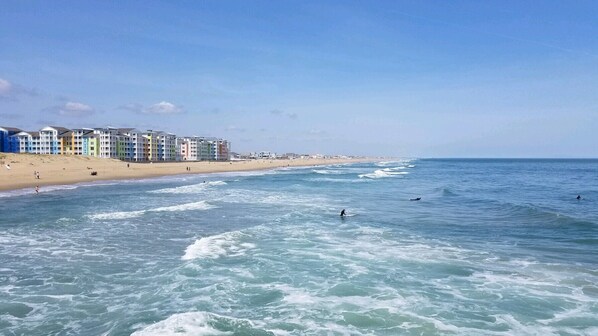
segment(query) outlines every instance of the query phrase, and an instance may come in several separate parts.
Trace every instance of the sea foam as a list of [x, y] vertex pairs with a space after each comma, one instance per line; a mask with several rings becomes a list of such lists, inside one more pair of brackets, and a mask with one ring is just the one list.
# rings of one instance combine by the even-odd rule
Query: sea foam
[[231, 335], [231, 333], [218, 330], [210, 325], [212, 318], [212, 314], [200, 312], [188, 312], [173, 315], [164, 320], [148, 326], [141, 330], [134, 332], [131, 336], [151, 336], [156, 335], [165, 336], [174, 335], [172, 336], [191, 335]]
[[371, 179], [386, 178], [398, 175], [403, 175], [410, 174], [407, 172], [397, 172], [387, 169], [378, 169], [380, 170], [376, 170], [372, 173], [364, 174], [357, 175], [361, 178], [369, 178]]
[[233, 231], [211, 236], [203, 237], [197, 240], [186, 248], [185, 253], [181, 259], [186, 260], [209, 258], [214, 259], [226, 255], [243, 255], [247, 250], [255, 248], [255, 245], [250, 243], [240, 243], [240, 239], [245, 235], [239, 231]]
[[209, 182], [205, 182], [197, 184], [181, 186], [179, 187], [159, 189], [157, 190], [147, 191], [150, 193], [161, 193], [182, 194], [188, 194], [199, 193], [204, 191], [210, 187], [217, 186], [226, 185], [227, 183], [223, 181], [211, 181]]
[[210, 204], [205, 201], [198, 201], [200, 202], [187, 203], [176, 205], [145, 210], [141, 210], [124, 212], [117, 212], [103, 213], [88, 215], [87, 217], [91, 219], [100, 220], [125, 219], [139, 217], [149, 212], [176, 212], [180, 211], [203, 210], [208, 210], [216, 207]]

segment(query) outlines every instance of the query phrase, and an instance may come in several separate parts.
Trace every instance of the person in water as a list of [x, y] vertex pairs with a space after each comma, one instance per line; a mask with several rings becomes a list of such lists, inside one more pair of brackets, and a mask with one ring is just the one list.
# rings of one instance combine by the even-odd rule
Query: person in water
[[580, 195], [577, 195], [576, 199], [579, 200], [581, 200], [582, 199]]
[[410, 201], [417, 201], [421, 200], [421, 197], [417, 197], [417, 198], [410, 199]]
[[341, 213], [340, 214], [341, 217], [345, 217], [346, 216], [345, 209], [342, 209]]

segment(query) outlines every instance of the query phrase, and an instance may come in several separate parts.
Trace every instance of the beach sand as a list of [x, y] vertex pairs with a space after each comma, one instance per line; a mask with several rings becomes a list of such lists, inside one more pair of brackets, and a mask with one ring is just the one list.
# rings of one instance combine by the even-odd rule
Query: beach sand
[[[80, 156], [48, 155], [26, 154], [0, 153], [0, 190], [8, 190], [41, 187], [49, 185], [62, 185], [93, 181], [143, 178], [182, 174], [201, 174], [219, 172], [259, 170], [291, 166], [309, 166], [366, 161], [354, 159], [304, 159], [282, 160], [257, 160], [222, 162], [179, 162], [129, 163], [114, 159], [104, 159], [92, 157]], [[39, 180], [35, 177], [34, 172], [39, 172]], [[90, 172], [98, 172], [93, 177]], [[186, 171], [189, 166], [191, 171]]]

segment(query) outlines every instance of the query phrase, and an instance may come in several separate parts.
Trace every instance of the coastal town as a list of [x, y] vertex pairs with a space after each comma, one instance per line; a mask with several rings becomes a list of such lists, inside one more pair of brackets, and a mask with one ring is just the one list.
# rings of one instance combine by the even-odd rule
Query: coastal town
[[47, 186], [106, 180], [137, 179], [182, 174], [202, 174], [218, 172], [246, 171], [290, 167], [366, 161], [366, 158], [337, 155], [304, 154], [286, 153], [279, 154], [269, 151], [261, 151], [239, 154], [231, 151], [231, 142], [226, 139], [212, 137], [190, 136], [179, 136], [163, 131], [108, 127], [96, 128], [68, 128], [56, 126], [46, 126], [35, 132], [25, 131], [18, 128], [0, 126], [0, 190], [9, 190], [23, 188], [34, 188], [36, 194], [42, 185], [47, 192]]
[[25, 131], [18, 128], [0, 126], [0, 152], [11, 153], [50, 154], [57, 154], [117, 159], [133, 162], [188, 161], [226, 161], [230, 159], [231, 145], [228, 140], [212, 137], [188, 136], [181, 137], [168, 132], [149, 130], [142, 131], [134, 128], [117, 128], [113, 127], [91, 128], [76, 128], [72, 129], [56, 126], [46, 126], [35, 132]]

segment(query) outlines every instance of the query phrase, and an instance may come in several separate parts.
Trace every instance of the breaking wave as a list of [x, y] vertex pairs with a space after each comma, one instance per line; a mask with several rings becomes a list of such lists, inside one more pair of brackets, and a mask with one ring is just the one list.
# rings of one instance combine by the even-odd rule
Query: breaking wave
[[180, 211], [203, 210], [208, 210], [216, 207], [210, 204], [205, 201], [200, 201], [198, 202], [188, 203], [171, 206], [154, 208], [155, 209], [141, 210], [124, 212], [120, 212], [100, 213], [86, 216], [91, 219], [98, 220], [104, 220], [125, 219], [139, 217], [149, 212], [176, 212]]

